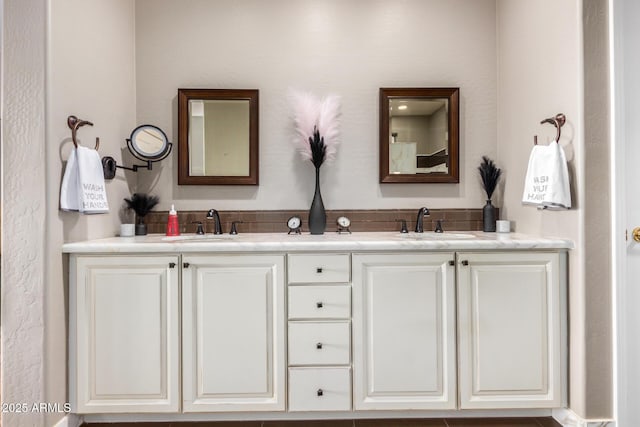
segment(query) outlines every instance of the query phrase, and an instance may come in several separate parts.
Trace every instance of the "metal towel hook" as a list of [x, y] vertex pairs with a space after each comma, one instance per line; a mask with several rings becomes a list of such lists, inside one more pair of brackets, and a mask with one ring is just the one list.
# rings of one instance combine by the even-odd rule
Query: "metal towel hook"
[[[546, 118], [540, 122], [541, 124], [548, 123], [552, 124], [556, 127], [557, 131], [556, 137], [555, 141], [559, 143], [561, 134], [561, 127], [565, 124], [566, 120], [566, 116], [562, 113], [558, 113], [557, 115], [551, 118]], [[534, 145], [537, 145], [537, 134], [534, 138]]]
[[[72, 133], [72, 139], [73, 143], [76, 148], [78, 147], [78, 143], [76, 139], [77, 130], [81, 127], [85, 125], [93, 126], [93, 123], [88, 121], [79, 119], [75, 116], [72, 115], [67, 118], [67, 123]], [[99, 139], [97, 136], [96, 139], [95, 150], [97, 151], [99, 147]]]

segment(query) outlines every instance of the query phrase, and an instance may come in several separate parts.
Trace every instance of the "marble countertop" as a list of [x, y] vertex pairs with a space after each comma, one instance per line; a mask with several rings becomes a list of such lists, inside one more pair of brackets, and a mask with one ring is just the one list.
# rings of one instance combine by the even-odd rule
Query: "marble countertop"
[[227, 234], [198, 236], [192, 234], [175, 237], [167, 237], [161, 234], [131, 237], [115, 237], [63, 244], [63, 253], [87, 254], [96, 253], [182, 253], [205, 252], [275, 252], [302, 251], [372, 251], [423, 250], [520, 250], [571, 249], [575, 246], [571, 240], [563, 238], [529, 236], [517, 233], [487, 233], [475, 231], [452, 231], [439, 234], [431, 232], [402, 234], [398, 232], [358, 232], [351, 234], [340, 234], [329, 232], [322, 235], [274, 233], [243, 233], [233, 236]]

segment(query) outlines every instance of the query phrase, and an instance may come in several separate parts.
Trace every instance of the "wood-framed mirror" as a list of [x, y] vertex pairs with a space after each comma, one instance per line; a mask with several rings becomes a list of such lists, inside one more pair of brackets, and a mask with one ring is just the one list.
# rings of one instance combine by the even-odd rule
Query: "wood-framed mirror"
[[178, 89], [178, 185], [259, 185], [259, 91], [255, 89]]
[[459, 88], [380, 88], [380, 183], [459, 183]]

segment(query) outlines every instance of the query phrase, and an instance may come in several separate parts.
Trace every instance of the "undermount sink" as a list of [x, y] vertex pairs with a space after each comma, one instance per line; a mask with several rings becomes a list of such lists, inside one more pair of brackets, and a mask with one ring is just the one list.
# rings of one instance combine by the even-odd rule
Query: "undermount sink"
[[412, 232], [410, 233], [400, 233], [400, 236], [405, 238], [417, 240], [440, 240], [463, 239], [468, 239], [476, 237], [472, 234], [460, 233], [453, 233], [445, 232], [441, 233], [431, 232], [418, 233]]
[[236, 237], [235, 235], [223, 234], [215, 235], [217, 234], [207, 234], [203, 235], [191, 234], [187, 234], [189, 235], [171, 236], [163, 237], [162, 240], [166, 242], [181, 242], [186, 241], [193, 242], [200, 241], [204, 242], [217, 241], [225, 241], [232, 240]]

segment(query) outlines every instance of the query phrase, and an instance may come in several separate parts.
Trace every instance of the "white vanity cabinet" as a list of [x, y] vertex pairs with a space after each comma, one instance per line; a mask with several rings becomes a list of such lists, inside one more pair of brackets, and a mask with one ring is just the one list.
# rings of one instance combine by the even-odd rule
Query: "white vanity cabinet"
[[284, 255], [239, 254], [235, 255], [197, 255], [185, 254], [182, 258], [182, 275], [183, 412], [284, 411], [286, 371], [285, 358], [285, 302]]
[[354, 409], [361, 410], [455, 409], [456, 405], [456, 384], [455, 253], [412, 253], [353, 254], [353, 343], [354, 365]]
[[562, 408], [564, 401], [564, 374], [565, 342], [563, 321], [566, 311], [564, 306], [565, 254], [556, 252], [512, 252], [458, 253], [459, 383], [461, 409], [490, 408]]
[[284, 419], [352, 417], [369, 417], [377, 410], [386, 417], [426, 416], [435, 413], [458, 416], [461, 410], [485, 410], [491, 416], [566, 407], [567, 387], [566, 277], [569, 242], [514, 235], [492, 242], [493, 233], [478, 234], [478, 240], [421, 240], [387, 234], [377, 237], [341, 234], [339, 243], [304, 235], [241, 236], [233, 239], [175, 243], [158, 236], [135, 241], [118, 239], [65, 245], [70, 256], [69, 319], [69, 395], [73, 413], [110, 418], [106, 414], [155, 413], [158, 420], [265, 419]]
[[70, 289], [69, 378], [72, 409], [75, 413], [178, 412], [180, 405], [179, 260], [179, 256], [106, 256], [72, 255], [70, 261]]

